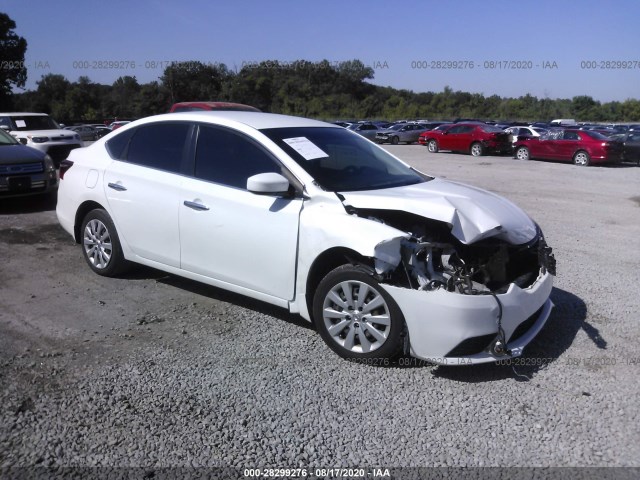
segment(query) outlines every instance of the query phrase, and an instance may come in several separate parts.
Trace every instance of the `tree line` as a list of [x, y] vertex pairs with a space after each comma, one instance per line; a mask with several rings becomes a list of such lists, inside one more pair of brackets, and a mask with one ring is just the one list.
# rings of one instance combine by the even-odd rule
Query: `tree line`
[[245, 66], [235, 73], [222, 64], [210, 65], [195, 61], [183, 62], [167, 65], [158, 81], [140, 84], [134, 76], [122, 76], [111, 85], [97, 84], [84, 75], [73, 82], [58, 74], [46, 74], [38, 81], [36, 89], [13, 95], [9, 99], [14, 110], [48, 113], [61, 122], [87, 122], [106, 119], [132, 119], [167, 112], [172, 104], [179, 101], [210, 100], [229, 101], [252, 105], [266, 112], [296, 115], [327, 120], [346, 119], [440, 119], [469, 118], [548, 121], [554, 118], [574, 118], [580, 121], [609, 122], [640, 122], [640, 101], [635, 99], [602, 103], [589, 96], [577, 96], [570, 99], [540, 99], [529, 94], [516, 98], [505, 98], [495, 95], [486, 97], [482, 94], [456, 91], [447, 86], [440, 92], [418, 92], [374, 85], [366, 81], [374, 78], [374, 70], [356, 59], [339, 63], [299, 61], [283, 63], [273, 60]]

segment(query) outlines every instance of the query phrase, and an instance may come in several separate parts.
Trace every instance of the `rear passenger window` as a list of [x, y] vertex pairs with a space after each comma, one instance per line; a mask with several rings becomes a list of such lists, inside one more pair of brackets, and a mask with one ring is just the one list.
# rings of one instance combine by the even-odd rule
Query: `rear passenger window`
[[136, 128], [126, 150], [126, 158], [128, 162], [148, 167], [176, 173], [180, 172], [185, 145], [190, 127], [189, 123], [158, 123], [143, 126]]
[[201, 179], [236, 188], [246, 189], [247, 179], [255, 174], [273, 172], [281, 174], [282, 170], [278, 162], [249, 138], [224, 128], [216, 127], [200, 126], [197, 143], [195, 165], [195, 177]]

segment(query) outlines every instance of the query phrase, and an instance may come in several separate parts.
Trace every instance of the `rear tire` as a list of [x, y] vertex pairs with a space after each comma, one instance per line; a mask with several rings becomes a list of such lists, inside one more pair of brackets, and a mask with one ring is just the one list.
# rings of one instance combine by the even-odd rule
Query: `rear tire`
[[128, 263], [124, 258], [118, 235], [114, 225], [110, 217], [106, 211], [102, 209], [94, 209], [87, 214], [83, 220], [81, 231], [82, 236], [81, 240], [84, 258], [91, 269], [96, 273], [103, 276], [111, 277], [123, 272], [127, 269]]
[[573, 161], [575, 165], [583, 166], [587, 166], [591, 165], [591, 159], [589, 154], [585, 151], [577, 151], [573, 157]]
[[481, 143], [477, 142], [475, 142], [471, 145], [470, 150], [470, 154], [475, 157], [483, 156], [484, 152], [484, 148]]

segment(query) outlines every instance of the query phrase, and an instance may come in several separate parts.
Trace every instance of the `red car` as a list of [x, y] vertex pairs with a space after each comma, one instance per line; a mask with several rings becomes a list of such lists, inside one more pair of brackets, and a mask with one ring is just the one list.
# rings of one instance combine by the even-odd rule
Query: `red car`
[[622, 159], [623, 143], [594, 131], [562, 129], [563, 130], [552, 130], [540, 137], [519, 137], [514, 144], [514, 157], [522, 160], [537, 159], [546, 159], [564, 161], [571, 161], [577, 165], [587, 166], [595, 163], [618, 162]]
[[208, 111], [214, 110], [235, 111], [247, 111], [260, 112], [260, 110], [254, 107], [238, 103], [224, 102], [198, 101], [191, 102], [181, 102], [173, 104], [170, 110], [170, 113], [176, 112], [195, 111], [203, 110]]
[[462, 152], [467, 152], [474, 156], [480, 156], [490, 151], [500, 153], [512, 153], [512, 140], [510, 134], [495, 126], [481, 123], [458, 123], [449, 125], [448, 128], [436, 129], [422, 133], [419, 139], [419, 143], [427, 146], [429, 151], [434, 153], [440, 150], [446, 150]]

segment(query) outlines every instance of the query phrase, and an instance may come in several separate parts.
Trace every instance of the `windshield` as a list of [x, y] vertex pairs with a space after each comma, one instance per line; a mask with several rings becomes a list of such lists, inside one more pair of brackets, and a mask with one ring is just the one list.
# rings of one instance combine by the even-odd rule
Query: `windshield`
[[328, 191], [347, 191], [372, 190], [417, 184], [432, 179], [419, 173], [397, 160], [380, 147], [369, 141], [339, 128], [309, 127], [295, 127], [291, 128], [276, 128], [260, 130], [287, 153], [298, 164], [315, 179], [319, 186]]
[[53, 130], [60, 129], [60, 126], [51, 118], [47, 116], [11, 116], [12, 125], [12, 129], [20, 131], [43, 130]]
[[387, 130], [391, 130], [395, 131], [400, 130], [403, 126], [404, 128], [405, 124], [395, 124], [387, 128]]
[[18, 142], [15, 138], [1, 130], [0, 131], [0, 146], [7, 145], [14, 145], [18, 143]]

